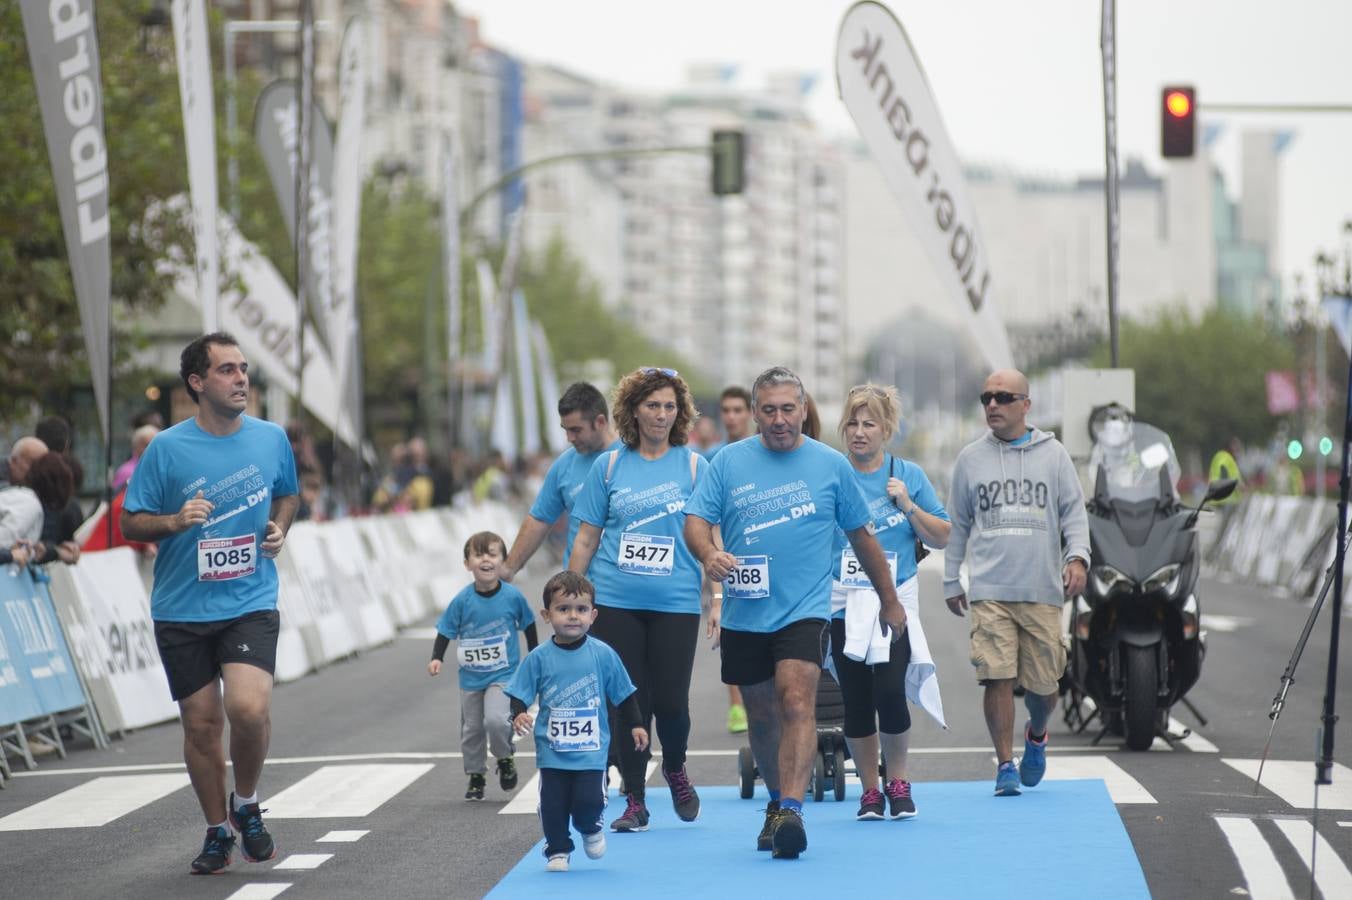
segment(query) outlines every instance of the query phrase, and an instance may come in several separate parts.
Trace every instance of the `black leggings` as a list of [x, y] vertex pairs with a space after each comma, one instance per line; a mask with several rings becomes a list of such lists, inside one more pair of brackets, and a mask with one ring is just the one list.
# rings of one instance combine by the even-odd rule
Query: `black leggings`
[[909, 731], [911, 720], [905, 690], [905, 678], [911, 652], [908, 632], [892, 644], [888, 662], [872, 665], [853, 660], [844, 655], [845, 625], [843, 618], [833, 618], [831, 622], [831, 653], [842, 692], [845, 710], [844, 734], [848, 738], [868, 738], [880, 730], [886, 734], [901, 734]]
[[[689, 708], [689, 691], [701, 620], [698, 614], [668, 613], [598, 606], [598, 616], [590, 633], [611, 646], [618, 654], [634, 684], [644, 727], [651, 732], [654, 717], [662, 749], [664, 770], [672, 771], [685, 765], [691, 723]], [[641, 792], [646, 780], [646, 765], [652, 754], [650, 750], [636, 751], [628, 729], [619, 727], [615, 710], [612, 706], [610, 761], [619, 768], [627, 788]]]

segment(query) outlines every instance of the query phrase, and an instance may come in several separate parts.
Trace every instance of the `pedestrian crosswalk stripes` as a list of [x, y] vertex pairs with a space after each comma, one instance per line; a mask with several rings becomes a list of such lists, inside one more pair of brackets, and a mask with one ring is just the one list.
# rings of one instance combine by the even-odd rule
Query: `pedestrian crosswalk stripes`
[[[1314, 761], [1269, 760], [1263, 767], [1261, 787], [1276, 794], [1295, 809], [1315, 809], [1314, 772]], [[1318, 795], [1318, 807], [1323, 810], [1352, 811], [1352, 770], [1340, 763], [1333, 763], [1332, 784], [1321, 786]], [[1252, 780], [1256, 777], [1261, 760], [1224, 758], [1223, 762]]]
[[[1256, 819], [1239, 816], [1215, 816], [1217, 824], [1227, 841], [1244, 878], [1247, 894], [1257, 900], [1285, 900], [1310, 893], [1312, 844], [1317, 842], [1317, 850], [1313, 856], [1313, 884], [1324, 898], [1352, 897], [1352, 874], [1333, 846], [1322, 834], [1316, 837], [1311, 822], [1299, 818], [1279, 817]], [[1288, 876], [1277, 854], [1284, 843], [1276, 834], [1281, 835], [1300, 860], [1302, 868]]]
[[1153, 804], [1157, 801], [1142, 784], [1106, 756], [1065, 755], [1057, 757], [1048, 768], [1045, 781], [1085, 779], [1102, 780], [1115, 804]]
[[1310, 822], [1299, 819], [1278, 819], [1275, 824], [1296, 851], [1307, 871], [1312, 867], [1312, 844], [1317, 843], [1317, 850], [1313, 854], [1315, 883], [1325, 898], [1352, 898], [1352, 874], [1323, 835], [1316, 835]]
[[291, 887], [291, 883], [268, 883], [260, 882], [246, 885], [229, 895], [225, 900], [271, 900]]
[[1264, 839], [1256, 823], [1249, 818], [1217, 816], [1216, 821], [1231, 848], [1246, 883], [1248, 895], [1256, 900], [1293, 900], [1293, 896], [1281, 866], [1271, 847]]
[[83, 783], [4, 817], [0, 819], [0, 831], [13, 831], [102, 826], [140, 807], [157, 800], [190, 784], [186, 773], [102, 776]]
[[332, 765], [324, 766], [287, 788], [267, 799], [268, 819], [301, 818], [354, 817], [366, 816], [433, 768], [433, 763], [420, 764]]
[[308, 870], [317, 868], [335, 855], [331, 853], [321, 854], [292, 854], [283, 858], [273, 867], [273, 871], [284, 870]]

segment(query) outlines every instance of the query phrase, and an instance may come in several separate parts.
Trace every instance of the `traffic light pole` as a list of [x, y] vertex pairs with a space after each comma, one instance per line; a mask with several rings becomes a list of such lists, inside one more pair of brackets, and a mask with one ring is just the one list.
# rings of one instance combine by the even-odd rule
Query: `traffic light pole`
[[1119, 367], [1119, 335], [1117, 310], [1118, 292], [1119, 230], [1119, 193], [1116, 136], [1115, 0], [1103, 0], [1101, 30], [1105, 127], [1105, 179], [1104, 183], [1107, 245], [1107, 288], [1110, 364], [1113, 369]]

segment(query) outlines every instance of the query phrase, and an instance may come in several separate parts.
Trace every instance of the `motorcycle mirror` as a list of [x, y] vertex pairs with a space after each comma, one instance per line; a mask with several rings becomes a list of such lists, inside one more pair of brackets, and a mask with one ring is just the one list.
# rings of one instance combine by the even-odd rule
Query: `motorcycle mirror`
[[1237, 479], [1222, 479], [1209, 483], [1204, 496], [1204, 502], [1222, 500], [1230, 496], [1234, 491], [1237, 486]]

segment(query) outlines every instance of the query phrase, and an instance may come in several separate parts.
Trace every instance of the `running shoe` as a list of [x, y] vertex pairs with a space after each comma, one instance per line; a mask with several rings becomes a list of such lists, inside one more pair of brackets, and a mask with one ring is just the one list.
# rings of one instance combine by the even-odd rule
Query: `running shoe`
[[623, 833], [648, 831], [649, 813], [642, 799], [637, 799], [632, 793], [626, 795], [626, 807], [622, 815], [613, 821], [610, 826], [613, 831]]
[[764, 823], [757, 839], [757, 851], [772, 851], [772, 835], [776, 816], [780, 810], [779, 800], [770, 800], [766, 807]]
[[236, 809], [235, 795], [232, 791], [229, 797], [229, 823], [240, 836], [241, 855], [247, 862], [260, 862], [272, 859], [276, 854], [276, 848], [273, 839], [262, 820], [262, 810], [257, 803], [246, 804], [243, 808]]
[[795, 859], [807, 848], [807, 838], [802, 816], [797, 810], [781, 808], [776, 815], [771, 838], [772, 858]]
[[565, 872], [569, 871], [569, 855], [565, 853], [559, 853], [549, 856], [547, 861], [546, 870], [550, 872]]
[[191, 862], [191, 874], [220, 874], [230, 863], [236, 839], [228, 827], [208, 827], [201, 853]]
[[663, 775], [671, 791], [673, 806], [679, 818], [685, 822], [693, 822], [698, 818], [700, 810], [700, 800], [688, 777], [684, 764], [680, 769], [673, 771], [668, 771], [663, 767]]
[[513, 757], [508, 756], [497, 760], [496, 766], [500, 786], [503, 791], [510, 791], [515, 789], [518, 783], [518, 776]]
[[894, 820], [913, 817], [917, 814], [911, 793], [911, 783], [900, 779], [892, 779], [887, 784], [885, 788], [889, 809], [889, 817]]
[[871, 788], [864, 791], [861, 797], [859, 810], [856, 815], [856, 819], [861, 821], [870, 820], [880, 820], [884, 819], [885, 802], [883, 793], [876, 788]]
[[748, 723], [745, 708], [739, 704], [734, 704], [729, 707], [727, 718], [727, 729], [730, 734], [738, 734], [745, 733], [748, 729]]
[[587, 857], [591, 859], [599, 859], [606, 853], [606, 838], [603, 830], [599, 830], [593, 834], [583, 836], [583, 846]]
[[469, 782], [464, 796], [466, 800], [473, 801], [483, 801], [485, 796], [486, 778], [484, 774], [471, 774], [469, 777]]
[[1019, 764], [1019, 778], [1022, 784], [1029, 787], [1036, 786], [1043, 778], [1046, 768], [1046, 749], [1049, 737], [1049, 732], [1045, 732], [1041, 741], [1034, 742], [1031, 738], [1031, 721], [1025, 725], [1025, 740], [1024, 753]]
[[995, 796], [1017, 796], [1021, 794], [1018, 770], [1014, 763], [1010, 761], [1002, 764], [998, 767], [995, 788]]

